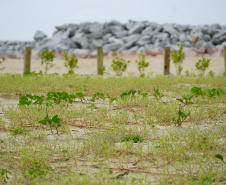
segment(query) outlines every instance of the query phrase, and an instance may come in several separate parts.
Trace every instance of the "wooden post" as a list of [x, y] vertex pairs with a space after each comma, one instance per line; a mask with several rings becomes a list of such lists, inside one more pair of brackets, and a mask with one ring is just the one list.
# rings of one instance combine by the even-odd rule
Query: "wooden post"
[[101, 46], [97, 47], [97, 74], [99, 75], [103, 75], [103, 69], [102, 71], [103, 67], [103, 48], [104, 47]]
[[226, 75], [226, 46], [223, 47], [224, 55], [224, 65], [225, 71], [224, 71]]
[[30, 68], [31, 58], [31, 52], [32, 48], [27, 46], [26, 46], [25, 50], [24, 59], [24, 72], [30, 72]]
[[164, 50], [164, 75], [168, 75], [170, 70], [170, 47], [165, 47]]

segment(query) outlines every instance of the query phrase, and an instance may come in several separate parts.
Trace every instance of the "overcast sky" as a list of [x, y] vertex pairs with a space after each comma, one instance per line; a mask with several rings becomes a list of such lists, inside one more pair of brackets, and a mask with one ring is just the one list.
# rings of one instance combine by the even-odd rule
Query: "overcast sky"
[[146, 20], [160, 24], [167, 23], [187, 24], [196, 25], [212, 24], [217, 23], [222, 25], [226, 25], [226, 0], [0, 0], [0, 24], [1, 22], [0, 31], [0, 41], [5, 40], [19, 40], [23, 41], [26, 40], [31, 41], [36, 31], [41, 30], [49, 36], [51, 36], [55, 29], [55, 26], [70, 23], [76, 23], [76, 24], [87, 21], [92, 22], [104, 22], [112, 20], [116, 20], [124, 23], [130, 20], [135, 20], [139, 21]]

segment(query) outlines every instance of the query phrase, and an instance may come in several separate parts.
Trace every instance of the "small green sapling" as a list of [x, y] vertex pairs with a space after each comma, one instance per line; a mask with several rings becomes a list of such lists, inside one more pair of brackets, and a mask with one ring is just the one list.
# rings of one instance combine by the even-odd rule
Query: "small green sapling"
[[140, 77], [144, 77], [145, 75], [145, 67], [146, 69], [149, 65], [149, 62], [146, 61], [144, 52], [143, 51], [142, 49], [138, 55], [139, 60], [134, 61], [137, 63], [137, 64], [140, 75]]
[[178, 51], [177, 50], [173, 50], [172, 55], [172, 59], [174, 64], [175, 64], [177, 75], [180, 75], [183, 69], [182, 64], [185, 58], [185, 52], [184, 54], [183, 49], [185, 45], [183, 44], [180, 45], [180, 44], [177, 45], [180, 47]]
[[194, 95], [186, 96], [188, 95], [182, 95], [182, 98], [184, 99], [177, 99], [178, 101], [182, 103], [182, 106], [181, 104], [179, 105], [178, 118], [173, 117], [172, 120], [172, 121], [175, 125], [178, 124], [176, 125], [181, 126], [182, 122], [184, 122], [184, 121], [190, 114], [191, 113], [186, 113], [182, 112], [182, 109], [186, 106], [194, 103], [192, 102], [191, 101], [191, 100]]
[[159, 86], [158, 85], [153, 88], [154, 92], [153, 96], [158, 100], [160, 100], [164, 95], [159, 92]]
[[74, 74], [74, 68], [78, 68], [76, 69], [80, 68], [78, 66], [78, 59], [77, 59], [75, 54], [74, 54], [70, 56], [69, 55], [67, 51], [63, 51], [64, 55], [65, 56], [61, 59], [65, 60], [64, 66], [68, 68], [68, 74]]
[[45, 118], [43, 119], [45, 120], [40, 120], [38, 123], [45, 125], [49, 124], [50, 128], [52, 134], [54, 134], [52, 130], [52, 127], [55, 127], [56, 131], [56, 134], [58, 134], [58, 127], [63, 126], [59, 123], [63, 120], [57, 116], [59, 115], [56, 115], [51, 118], [48, 117], [48, 113], [47, 108], [46, 106], [46, 114], [47, 114]]
[[54, 66], [53, 61], [55, 57], [54, 53], [52, 51], [46, 50], [44, 50], [40, 53], [42, 54], [37, 55], [40, 57], [41, 61], [41, 65], [44, 65], [44, 74], [47, 75], [48, 73], [49, 68], [52, 68]]
[[[6, 61], [4, 57], [3, 56], [1, 60], [0, 58], [0, 65], [4, 62]], [[0, 71], [2, 71], [6, 68], [5, 67], [1, 67], [3, 68], [0, 68]]]
[[207, 59], [203, 57], [202, 59], [198, 60], [198, 62], [196, 62], [195, 67], [196, 65], [196, 69], [200, 71], [200, 74], [204, 75], [206, 70], [209, 66], [209, 64], [211, 60], [212, 59]]
[[127, 63], [128, 65], [131, 61], [129, 60], [127, 61], [122, 58], [120, 58], [118, 53], [115, 53], [115, 56], [113, 60], [112, 61], [111, 67], [115, 72], [117, 76], [121, 76], [124, 71], [126, 71], [127, 67]]

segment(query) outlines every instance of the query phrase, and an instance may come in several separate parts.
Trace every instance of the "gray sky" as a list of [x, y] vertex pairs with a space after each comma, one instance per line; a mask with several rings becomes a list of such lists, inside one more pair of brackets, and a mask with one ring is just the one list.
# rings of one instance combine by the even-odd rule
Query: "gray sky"
[[196, 25], [212, 24], [217, 23], [222, 25], [226, 25], [226, 0], [0, 0], [0, 21], [1, 25], [0, 30], [0, 41], [5, 40], [22, 40], [20, 41], [29, 40], [27, 41], [33, 40], [34, 35], [37, 30], [41, 30], [49, 36], [51, 36], [57, 25], [62, 25], [68, 23], [76, 23], [76, 24], [87, 21], [92, 22], [104, 22], [112, 20], [116, 20], [124, 23], [130, 20], [135, 20], [139, 21], [146, 20], [160, 24], [167, 23], [187, 24]]

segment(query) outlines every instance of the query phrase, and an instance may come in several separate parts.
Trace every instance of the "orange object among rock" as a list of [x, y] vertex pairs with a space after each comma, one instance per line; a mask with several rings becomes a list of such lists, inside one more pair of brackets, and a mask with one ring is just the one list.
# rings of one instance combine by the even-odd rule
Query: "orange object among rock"
[[193, 44], [197, 42], [199, 39], [199, 37], [195, 37], [192, 41], [191, 43]]

